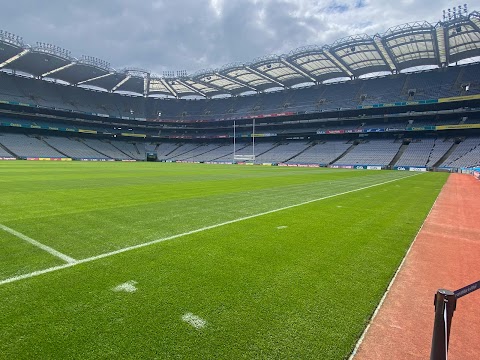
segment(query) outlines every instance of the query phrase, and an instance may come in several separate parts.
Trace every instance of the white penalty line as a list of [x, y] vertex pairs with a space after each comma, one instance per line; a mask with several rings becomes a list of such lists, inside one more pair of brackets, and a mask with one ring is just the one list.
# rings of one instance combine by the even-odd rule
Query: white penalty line
[[25, 274], [5, 279], [0, 281], [0, 286], [9, 283], [15, 282], [21, 280], [30, 278], [60, 270], [101, 259], [152, 245], [201, 232], [208, 230], [243, 221], [262, 216], [305, 205], [323, 200], [363, 190], [379, 186], [401, 180], [422, 174], [417, 172], [416, 174], [403, 177], [347, 191], [310, 200], [300, 203], [256, 214], [243, 217], [212, 225], [182, 233], [131, 246], [110, 252], [79, 260], [75, 262], [65, 264]]
[[61, 259], [69, 264], [73, 264], [78, 261], [52, 248], [33, 239], [17, 231], [2, 224], [0, 224], [0, 229], [4, 230], [4, 231], [9, 233], [43, 250], [56, 257]]

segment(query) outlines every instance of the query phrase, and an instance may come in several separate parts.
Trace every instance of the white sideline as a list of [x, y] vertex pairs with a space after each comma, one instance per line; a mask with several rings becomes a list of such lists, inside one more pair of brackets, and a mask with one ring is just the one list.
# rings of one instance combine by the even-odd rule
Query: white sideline
[[376, 308], [369, 322], [356, 344], [348, 360], [353, 360], [355, 357], [368, 332], [373, 321], [376, 317], [380, 309], [383, 305], [393, 285], [407, 258], [422, 229], [423, 229], [425, 222], [428, 218], [434, 207], [442, 190], [446, 183], [445, 183], [439, 193], [428, 213], [424, 221], [418, 231], [415, 237], [396, 271], [387, 288], [379, 303]]
[[135, 245], [110, 252], [79, 260], [75, 262], [70, 263], [49, 268], [9, 278], [0, 281], [0, 286], [6, 284], [52, 272], [101, 259], [129, 251], [141, 248], [162, 242], [182, 237], [220, 227], [231, 224], [281, 211], [301, 206], [315, 202], [355, 192], [367, 189], [419, 175], [422, 173], [417, 173], [415, 174], [367, 186], [327, 196], [280, 208], [231, 220], [182, 233]]
[[9, 233], [41, 249], [56, 257], [61, 259], [69, 264], [72, 264], [78, 261], [54, 249], [35, 240], [21, 233], [2, 224], [0, 224], [0, 229], [4, 230], [4, 231]]

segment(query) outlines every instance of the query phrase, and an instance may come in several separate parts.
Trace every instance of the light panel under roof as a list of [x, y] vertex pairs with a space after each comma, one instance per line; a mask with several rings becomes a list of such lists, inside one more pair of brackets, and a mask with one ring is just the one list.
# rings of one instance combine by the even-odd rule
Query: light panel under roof
[[337, 65], [323, 54], [321, 53], [311, 53], [313, 54], [308, 54], [289, 60], [292, 62], [303, 70], [306, 71], [313, 76], [317, 78], [330, 73], [341, 73], [342, 71]]
[[184, 82], [193, 88], [200, 91], [205, 94], [214, 93], [218, 92], [219, 90], [215, 88], [202, 83], [197, 81], [188, 79]]
[[253, 87], [257, 87], [263, 85], [264, 85], [272, 83], [268, 80], [247, 69], [244, 68], [240, 69], [236, 69], [225, 73], [231, 78], [236, 79]]

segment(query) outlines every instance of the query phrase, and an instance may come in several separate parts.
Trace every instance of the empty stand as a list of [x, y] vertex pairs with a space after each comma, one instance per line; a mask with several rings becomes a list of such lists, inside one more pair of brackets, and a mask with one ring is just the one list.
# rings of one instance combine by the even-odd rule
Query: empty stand
[[28, 158], [28, 157], [55, 158], [65, 158], [66, 156], [56, 150], [41, 140], [35, 137], [31, 137], [26, 135], [20, 134], [0, 134], [0, 143], [12, 153], [16, 155], [16, 156]]
[[110, 143], [109, 142], [95, 139], [83, 139], [83, 142], [89, 147], [101, 154], [102, 154], [108, 158], [122, 160], [131, 160], [132, 157], [121, 151]]
[[466, 167], [472, 167], [480, 165], [480, 137], [472, 137], [466, 139], [457, 146], [457, 147], [450, 155], [440, 166], [443, 167], [459, 168]]
[[392, 161], [402, 144], [400, 141], [396, 142], [392, 140], [372, 140], [358, 144], [348, 153], [333, 164], [338, 165], [371, 165], [386, 166]]
[[288, 143], [282, 143], [275, 147], [271, 150], [264, 153], [256, 157], [256, 162], [271, 163], [281, 163], [286, 161], [297, 155], [305, 150], [309, 145], [304, 142], [292, 142]]
[[[68, 86], [31, 78], [15, 76], [0, 72], [0, 100], [26, 103], [38, 106], [86, 113], [103, 114], [118, 118], [134, 118], [139, 119], [152, 118], [194, 120], [201, 119], [219, 119], [234, 115], [241, 116], [278, 113], [287, 111], [300, 112], [309, 112], [335, 110], [341, 108], [355, 108], [359, 105], [369, 105], [409, 100], [435, 99], [454, 96], [480, 93], [480, 64], [465, 66], [455, 66], [442, 69], [406, 74], [396, 74], [379, 78], [359, 79], [333, 84], [322, 84], [300, 89], [288, 89], [280, 91], [244, 96], [216, 99], [187, 100], [183, 99], [160, 99], [138, 96], [130, 96], [90, 90], [79, 87]], [[469, 86], [466, 92], [464, 84]]]
[[290, 160], [289, 163], [312, 164], [328, 165], [343, 154], [344, 154], [346, 150], [350, 148], [352, 144], [347, 143], [344, 141], [329, 141], [327, 142], [320, 142], [313, 146], [308, 148], [302, 153], [296, 157]]
[[396, 166], [412, 166], [431, 167], [449, 150], [452, 145], [452, 143], [443, 138], [439, 139], [430, 139], [426, 138], [424, 139], [417, 139], [411, 142], [395, 165]]
[[73, 139], [62, 137], [45, 137], [45, 141], [49, 144], [63, 153], [69, 157], [75, 159], [109, 159], [109, 157], [105, 155], [100, 153], [88, 146], [83, 142], [79, 139]]

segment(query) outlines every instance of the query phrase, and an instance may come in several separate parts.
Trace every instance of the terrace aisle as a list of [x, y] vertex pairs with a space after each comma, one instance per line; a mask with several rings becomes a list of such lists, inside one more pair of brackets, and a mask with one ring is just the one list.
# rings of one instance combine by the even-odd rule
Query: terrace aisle
[[[478, 204], [480, 197], [480, 182], [469, 175], [452, 174], [447, 181], [412, 247], [410, 252], [391, 289], [367, 333], [354, 358], [355, 360], [398, 359], [429, 359], [434, 316], [433, 300], [437, 289], [442, 288], [456, 290], [480, 279], [480, 208]], [[449, 354], [449, 360], [475, 360], [480, 358], [480, 290], [458, 300], [452, 323]]]

